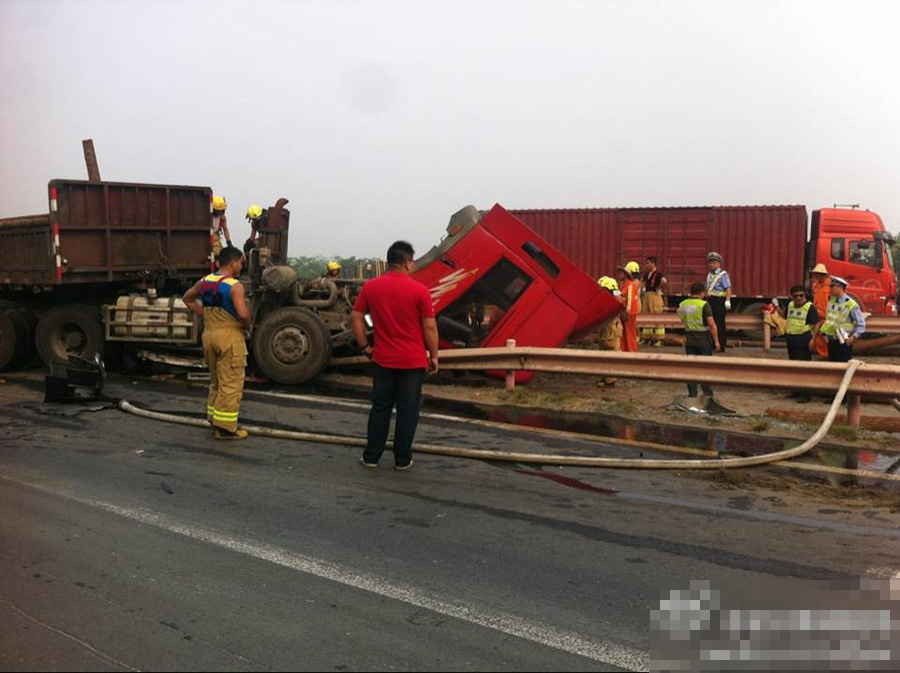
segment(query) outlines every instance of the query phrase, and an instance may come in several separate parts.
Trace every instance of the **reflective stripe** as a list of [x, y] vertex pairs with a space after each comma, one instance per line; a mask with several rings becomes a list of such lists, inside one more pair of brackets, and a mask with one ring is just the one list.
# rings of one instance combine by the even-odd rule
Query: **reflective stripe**
[[707, 292], [709, 296], [727, 296], [727, 288], [723, 289], [716, 289], [722, 279], [728, 279], [727, 272], [721, 269], [717, 271], [708, 273], [706, 287], [707, 285]]
[[238, 413], [230, 414], [217, 411], [214, 414], [214, 419], [222, 421], [237, 421], [238, 417]]
[[710, 329], [706, 324], [703, 318], [703, 310], [707, 303], [704, 299], [694, 298], [688, 298], [681, 302], [677, 311], [677, 314], [682, 321], [686, 331], [699, 332], [706, 332]]
[[801, 335], [812, 331], [812, 326], [806, 323], [809, 311], [813, 304], [807, 301], [803, 306], [798, 307], [792, 302], [789, 304], [787, 312], [787, 319], [786, 334], [791, 335]]

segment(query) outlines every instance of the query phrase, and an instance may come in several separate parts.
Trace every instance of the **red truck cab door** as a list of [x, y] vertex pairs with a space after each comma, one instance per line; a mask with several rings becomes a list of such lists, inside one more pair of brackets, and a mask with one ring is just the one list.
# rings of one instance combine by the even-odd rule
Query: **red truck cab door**
[[869, 211], [842, 209], [823, 209], [813, 212], [811, 237], [815, 244], [815, 263], [824, 263], [831, 275], [841, 277], [848, 281], [848, 292], [862, 304], [864, 311], [877, 315], [896, 314], [897, 280], [889, 248], [891, 240], [879, 216]]

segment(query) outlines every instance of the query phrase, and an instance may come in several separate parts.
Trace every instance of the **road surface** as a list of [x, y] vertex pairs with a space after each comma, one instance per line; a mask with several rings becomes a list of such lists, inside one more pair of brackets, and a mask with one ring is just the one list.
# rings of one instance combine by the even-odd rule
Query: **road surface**
[[[243, 442], [214, 442], [206, 431], [133, 417], [107, 405], [45, 405], [35, 376], [5, 375], [0, 394], [0, 663], [3, 670], [220, 670], [642, 670], [650, 666], [650, 614], [670, 590], [700, 578], [725, 586], [766, 589], [796, 586], [803, 581], [891, 575], [897, 571], [900, 530], [889, 502], [850, 509], [811, 492], [803, 498], [779, 490], [670, 473], [533, 467], [421, 455], [409, 472], [394, 472], [388, 452], [377, 471], [358, 466], [359, 449], [251, 437]], [[442, 444], [592, 455], [635, 455], [634, 450], [429, 419], [422, 424], [419, 439]], [[364, 434], [364, 410], [248, 394], [241, 420], [274, 426], [350, 435]], [[203, 413], [202, 390], [122, 378], [107, 385], [107, 394], [148, 408], [184, 414]]]

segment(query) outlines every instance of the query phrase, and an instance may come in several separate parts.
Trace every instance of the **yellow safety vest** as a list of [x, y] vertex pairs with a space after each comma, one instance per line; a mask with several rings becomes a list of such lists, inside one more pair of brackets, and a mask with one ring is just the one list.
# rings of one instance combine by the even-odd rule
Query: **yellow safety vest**
[[823, 335], [834, 338], [841, 327], [851, 335], [856, 329], [856, 323], [851, 317], [851, 313], [858, 308], [858, 304], [851, 298], [847, 298], [845, 302], [838, 302], [834, 299], [830, 300], [828, 304], [826, 319], [820, 331]]
[[797, 307], [794, 302], [790, 302], [787, 311], [787, 321], [786, 334], [791, 335], [799, 335], [811, 333], [813, 326], [806, 323], [810, 308], [813, 306], [812, 302], [807, 301], [803, 306]]
[[703, 310], [707, 303], [705, 300], [696, 298], [688, 298], [681, 302], [677, 311], [677, 314], [684, 324], [686, 331], [701, 332], [710, 330], [703, 319]]

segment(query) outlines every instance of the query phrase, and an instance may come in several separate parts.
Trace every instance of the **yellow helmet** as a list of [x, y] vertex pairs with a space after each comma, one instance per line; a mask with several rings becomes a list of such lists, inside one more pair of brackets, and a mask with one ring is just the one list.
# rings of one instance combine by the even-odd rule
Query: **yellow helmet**
[[247, 219], [252, 220], [258, 219], [263, 215], [263, 210], [261, 206], [255, 204], [248, 207], [247, 213], [246, 215]]
[[613, 278], [607, 276], [603, 276], [597, 280], [599, 286], [608, 290], [611, 292], [617, 292], [619, 289], [617, 281]]
[[640, 273], [640, 267], [638, 263], [634, 261], [631, 261], [626, 264], [624, 268], [628, 273], [633, 274]]
[[219, 211], [223, 211], [227, 209], [227, 204], [225, 198], [221, 196], [214, 196], [212, 204], [213, 206], [213, 210]]
[[331, 260], [328, 264], [327, 268], [328, 268], [329, 271], [337, 271], [341, 269], [341, 267], [340, 263], [335, 260]]

